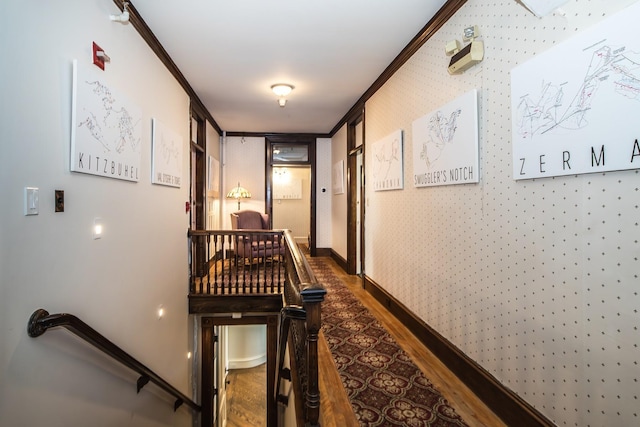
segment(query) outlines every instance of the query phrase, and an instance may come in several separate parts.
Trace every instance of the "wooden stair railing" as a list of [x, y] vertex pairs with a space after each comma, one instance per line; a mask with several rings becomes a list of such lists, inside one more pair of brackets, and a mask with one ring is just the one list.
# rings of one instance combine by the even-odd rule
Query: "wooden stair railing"
[[[279, 250], [285, 247], [284, 238], [284, 232], [280, 230], [198, 230], [188, 229], [188, 235], [190, 242], [189, 248], [190, 268], [190, 295], [256, 294], [281, 294], [284, 277], [283, 265], [280, 261], [282, 257]], [[255, 245], [255, 252], [244, 256], [238, 254], [237, 248], [251, 246], [252, 241]]]
[[281, 336], [279, 340], [278, 359], [278, 374], [276, 381], [275, 398], [279, 399], [279, 385], [282, 378], [286, 378], [285, 371], [280, 363], [284, 359], [285, 341], [289, 343], [289, 354], [292, 368], [291, 377], [292, 383], [298, 397], [297, 402], [304, 402], [303, 409], [305, 426], [319, 426], [320, 404], [318, 358], [318, 342], [321, 325], [321, 306], [326, 294], [326, 290], [316, 279], [306, 259], [292, 237], [290, 231], [285, 231], [285, 243], [288, 247], [285, 253], [285, 275], [284, 297], [286, 305], [282, 311], [283, 318], [282, 323], [287, 327], [286, 336]]
[[[206, 313], [206, 308], [220, 310], [212, 301], [232, 297], [242, 297], [245, 310], [254, 310], [255, 301], [266, 295], [282, 294], [284, 302], [279, 301], [280, 325], [275, 373], [275, 387], [269, 391], [275, 402], [286, 404], [286, 399], [279, 395], [282, 379], [290, 380], [296, 397], [296, 413], [300, 424], [312, 427], [319, 425], [320, 403], [318, 372], [318, 342], [321, 325], [321, 306], [327, 291], [316, 279], [306, 259], [289, 230], [189, 230], [190, 248], [190, 299], [207, 301], [198, 301], [197, 314]], [[233, 251], [241, 238], [255, 239], [284, 246], [284, 254], [278, 254], [277, 258], [242, 259]], [[287, 350], [291, 369], [285, 369], [283, 365]], [[234, 299], [234, 304], [240, 303]]]
[[148, 382], [152, 382], [175, 398], [174, 412], [184, 403], [195, 411], [201, 411], [201, 406], [196, 403], [147, 367], [87, 324], [72, 314], [61, 313], [57, 314], [49, 314], [45, 309], [38, 309], [30, 317], [27, 330], [30, 337], [38, 337], [51, 328], [58, 327], [63, 327], [134, 371], [141, 375], [137, 381], [137, 389], [138, 393]]

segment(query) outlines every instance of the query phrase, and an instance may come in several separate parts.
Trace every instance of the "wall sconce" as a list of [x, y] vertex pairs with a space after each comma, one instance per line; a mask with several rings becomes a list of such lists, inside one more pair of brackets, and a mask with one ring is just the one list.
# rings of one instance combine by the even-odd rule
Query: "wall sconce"
[[278, 96], [278, 104], [283, 108], [286, 104], [286, 96], [289, 95], [294, 88], [292, 85], [284, 83], [278, 83], [280, 84], [275, 84], [271, 86], [272, 91]]
[[104, 227], [102, 219], [98, 217], [96, 217], [95, 219], [94, 217], [93, 234], [93, 238], [94, 240], [101, 239], [104, 233]]
[[251, 193], [246, 189], [240, 186], [240, 184], [238, 181], [238, 185], [227, 193], [226, 197], [232, 199], [237, 199], [238, 206], [238, 210], [240, 210], [240, 200], [243, 199], [247, 198], [251, 198]]
[[484, 52], [483, 42], [475, 40], [479, 35], [477, 26], [471, 26], [464, 29], [464, 41], [469, 42], [465, 47], [461, 47], [459, 40], [454, 40], [447, 42], [445, 49], [447, 56], [452, 56], [448, 68], [449, 74], [460, 74], [474, 65], [482, 61]]

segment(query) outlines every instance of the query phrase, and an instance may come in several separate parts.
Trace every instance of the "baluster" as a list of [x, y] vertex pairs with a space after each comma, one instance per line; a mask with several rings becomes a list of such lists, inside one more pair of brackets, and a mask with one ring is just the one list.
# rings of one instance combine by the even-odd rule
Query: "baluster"
[[[218, 252], [218, 242], [220, 238], [219, 234], [214, 234], [214, 266], [215, 264], [214, 273], [214, 294], [217, 294], [219, 287], [224, 285], [224, 262], [218, 267], [218, 260], [217, 256]], [[222, 241], [222, 246], [224, 249], [224, 241]]]
[[[229, 250], [231, 247], [231, 240], [226, 235], [222, 234], [220, 237], [220, 260], [222, 267], [222, 271], [220, 281], [220, 292], [224, 294], [227, 287], [227, 282], [230, 281], [229, 273], [231, 269], [231, 267], [227, 258]], [[227, 276], [225, 279], [225, 267], [227, 272]]]
[[196, 293], [197, 290], [196, 285], [195, 272], [195, 268], [193, 260], [194, 248], [194, 237], [190, 232], [190, 241], [188, 258], [190, 263], [190, 293]]
[[267, 267], [267, 253], [268, 235], [262, 235], [261, 237], [263, 254], [262, 259], [262, 265], [263, 269], [262, 273], [263, 277], [263, 293], [268, 293], [267, 285], [268, 286], [267, 280], [268, 276]]
[[277, 234], [274, 233], [270, 235], [271, 251], [271, 261], [270, 276], [271, 274], [270, 281], [270, 293], [274, 293], [275, 268], [275, 256], [276, 256], [274, 251], [276, 250], [276, 238]]
[[[234, 236], [235, 246], [235, 253], [234, 261], [235, 259], [236, 279], [236, 289], [238, 289], [240, 282], [242, 278], [242, 284], [244, 289], [244, 265], [241, 266], [240, 263], [241, 259], [239, 255], [240, 249], [240, 245], [244, 245], [244, 242], [240, 236], [236, 235]], [[244, 262], [242, 259], [242, 264], [244, 264]]]
[[208, 234], [203, 237], [204, 242], [200, 243], [205, 245], [204, 258], [202, 261], [202, 280], [205, 280], [205, 276], [206, 278], [207, 294], [210, 294], [211, 290], [210, 273], [208, 266], [209, 254], [209, 247], [210, 237]]
[[[237, 236], [229, 235], [228, 234], [229, 252], [230, 254], [232, 243], [234, 243], [233, 248], [233, 255], [230, 255], [228, 263], [228, 276], [227, 281], [228, 291], [231, 295], [233, 289], [235, 288], [237, 294], [238, 279], [237, 274], [237, 263], [238, 241]], [[234, 265], [236, 270], [235, 275], [235, 280], [233, 274], [233, 268], [232, 264]]]
[[[210, 292], [211, 274], [210, 262], [211, 258], [211, 252], [210, 248], [211, 242], [211, 235], [207, 234], [205, 238], [206, 245], [204, 267], [206, 272], [207, 282], [208, 293]], [[214, 277], [214, 282], [215, 280], [215, 275]]]
[[[223, 280], [224, 286], [227, 287], [227, 286], [231, 289], [233, 281], [233, 274], [232, 259], [230, 253], [232, 247], [233, 239], [233, 235], [223, 235], [222, 239], [223, 243], [222, 255], [221, 256], [223, 261], [222, 262], [227, 264], [227, 276], [226, 280]], [[228, 248], [224, 248], [225, 239], [228, 244]]]
[[249, 241], [249, 243], [248, 247], [250, 248], [249, 253], [249, 261], [248, 272], [249, 284], [248, 282], [249, 289], [249, 293], [253, 293], [253, 281], [254, 277], [253, 269], [254, 259], [253, 254], [253, 250], [254, 234], [250, 233], [249, 233], [248, 237]]
[[223, 265], [226, 265], [227, 273], [225, 279], [223, 276], [222, 284], [223, 288], [230, 288], [233, 280], [233, 255], [232, 251], [233, 245], [233, 235], [225, 234], [221, 236], [222, 243], [221, 254], [221, 258]]
[[192, 261], [196, 267], [195, 266], [196, 274], [199, 278], [200, 282], [200, 294], [204, 293], [204, 279], [200, 274], [198, 265], [201, 261], [198, 256], [199, 252], [198, 249], [201, 243], [200, 240], [204, 237], [202, 236], [196, 236], [194, 240], [195, 244], [194, 249], [194, 257]]
[[281, 269], [284, 261], [283, 257], [280, 253], [280, 252], [284, 246], [283, 245], [282, 235], [280, 234], [279, 234], [277, 239], [278, 243], [278, 256], [277, 254], [278, 260], [277, 280], [277, 284], [276, 289], [279, 294], [282, 290], [281, 285]]

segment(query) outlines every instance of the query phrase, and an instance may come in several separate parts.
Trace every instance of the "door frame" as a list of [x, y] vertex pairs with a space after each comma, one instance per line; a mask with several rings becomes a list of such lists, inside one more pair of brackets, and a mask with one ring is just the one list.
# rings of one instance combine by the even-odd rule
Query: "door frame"
[[[203, 115], [192, 107], [191, 113], [190, 132], [190, 197], [188, 206], [186, 208], [190, 215], [190, 228], [202, 230], [206, 228], [206, 174], [206, 121]], [[204, 240], [200, 240], [194, 249], [196, 253], [192, 255], [196, 261], [203, 260], [206, 252], [206, 248]], [[200, 262], [195, 263], [196, 269], [195, 274], [199, 276], [204, 275], [204, 263]]]
[[[265, 315], [253, 316], [249, 315], [238, 318], [228, 317], [220, 317], [202, 316], [201, 321], [201, 343], [202, 347], [201, 360], [202, 371], [201, 376], [201, 427], [223, 427], [221, 426], [213, 426], [214, 417], [213, 410], [220, 407], [219, 402], [220, 394], [215, 388], [216, 369], [221, 369], [213, 364], [217, 340], [214, 330], [216, 326], [243, 325], [266, 325], [267, 332], [266, 337], [266, 369], [266, 405], [267, 411], [266, 415], [267, 427], [277, 427], [277, 406], [275, 396], [275, 383], [279, 319], [279, 314], [267, 314]], [[221, 419], [216, 416], [215, 420]], [[214, 406], [214, 399], [217, 400]]]
[[[365, 263], [364, 265], [365, 255], [365, 187], [366, 183], [365, 176], [365, 115], [364, 109], [349, 120], [347, 126], [347, 202], [348, 206], [347, 213], [347, 273], [352, 274], [356, 274], [357, 268], [357, 244], [360, 244], [360, 273], [364, 278]], [[356, 130], [359, 123], [362, 127], [361, 144], [356, 146], [358, 139], [356, 136]], [[362, 169], [358, 168], [357, 161], [357, 156], [362, 153]], [[358, 213], [360, 217], [360, 239], [357, 243], [358, 228]], [[357, 204], [359, 193], [361, 204]], [[358, 189], [358, 182], [362, 183]]]
[[[271, 221], [273, 217], [273, 167], [298, 166], [310, 166], [311, 170], [310, 187], [310, 229], [309, 250], [311, 256], [316, 256], [317, 251], [316, 244], [316, 149], [316, 138], [308, 136], [288, 135], [272, 135], [265, 137], [266, 150], [265, 169], [265, 197], [266, 211], [269, 215]], [[278, 163], [273, 161], [273, 144], [283, 144], [283, 143], [295, 145], [306, 145], [308, 148], [308, 162], [297, 162]]]

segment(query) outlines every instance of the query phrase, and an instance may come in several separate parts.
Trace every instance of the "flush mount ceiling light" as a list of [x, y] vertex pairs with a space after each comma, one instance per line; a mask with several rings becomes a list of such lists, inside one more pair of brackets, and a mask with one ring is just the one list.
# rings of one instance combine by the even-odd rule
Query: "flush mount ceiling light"
[[281, 84], [275, 84], [271, 86], [272, 91], [278, 96], [281, 97], [285, 97], [291, 93], [291, 92], [294, 88], [295, 87], [289, 84], [279, 83]]
[[272, 91], [278, 96], [278, 104], [283, 108], [286, 104], [286, 96], [289, 95], [294, 88], [294, 86], [289, 84], [283, 83], [278, 83], [280, 84], [275, 84], [271, 86]]

